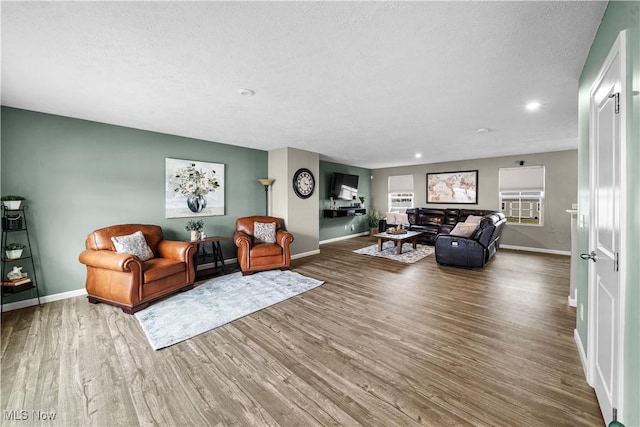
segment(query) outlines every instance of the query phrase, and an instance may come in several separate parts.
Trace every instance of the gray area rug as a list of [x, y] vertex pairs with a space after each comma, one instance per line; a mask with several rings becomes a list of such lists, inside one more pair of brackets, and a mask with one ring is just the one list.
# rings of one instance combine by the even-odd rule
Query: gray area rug
[[414, 263], [434, 253], [434, 248], [430, 246], [418, 244], [416, 249], [413, 249], [411, 243], [403, 243], [402, 252], [399, 256], [396, 253], [396, 243], [391, 241], [383, 242], [383, 251], [378, 251], [378, 246], [377, 244], [353, 251], [356, 253], [380, 257], [389, 259], [405, 263]]
[[149, 340], [152, 347], [156, 350], [167, 347], [225, 324], [319, 286], [324, 282], [289, 271], [276, 270], [257, 273], [249, 276], [242, 276], [240, 272], [218, 277], [198, 285], [193, 289], [173, 296], [154, 304], [135, 314]]

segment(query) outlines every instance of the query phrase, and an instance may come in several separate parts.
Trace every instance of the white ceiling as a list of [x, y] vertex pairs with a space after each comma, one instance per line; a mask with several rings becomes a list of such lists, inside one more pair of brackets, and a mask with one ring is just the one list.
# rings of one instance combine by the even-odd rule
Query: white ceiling
[[[319, 153], [324, 160], [371, 168], [572, 149], [577, 148], [577, 82], [607, 2], [559, 2], [2, 2], [2, 105], [265, 150], [292, 147]], [[524, 110], [524, 104], [535, 99], [543, 104], [535, 114]], [[253, 98], [238, 95], [241, 87], [255, 90]], [[476, 133], [477, 128], [490, 128], [489, 133]]]

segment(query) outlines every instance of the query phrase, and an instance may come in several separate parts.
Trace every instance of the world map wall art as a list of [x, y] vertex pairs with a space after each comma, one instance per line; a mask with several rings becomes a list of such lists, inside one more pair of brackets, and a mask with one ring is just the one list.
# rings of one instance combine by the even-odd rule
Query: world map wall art
[[478, 170], [436, 173], [427, 173], [427, 203], [448, 204], [478, 204]]

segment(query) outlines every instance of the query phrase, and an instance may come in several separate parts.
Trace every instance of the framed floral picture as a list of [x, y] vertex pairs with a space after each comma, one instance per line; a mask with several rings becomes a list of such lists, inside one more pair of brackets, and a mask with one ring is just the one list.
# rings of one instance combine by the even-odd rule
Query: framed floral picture
[[427, 203], [448, 204], [478, 204], [478, 170], [470, 170], [464, 171], [437, 173], [427, 173]]
[[165, 182], [165, 192], [166, 198], [165, 206], [167, 218], [206, 216], [224, 215], [224, 168], [224, 164], [212, 163], [188, 160], [165, 158], [166, 177]]

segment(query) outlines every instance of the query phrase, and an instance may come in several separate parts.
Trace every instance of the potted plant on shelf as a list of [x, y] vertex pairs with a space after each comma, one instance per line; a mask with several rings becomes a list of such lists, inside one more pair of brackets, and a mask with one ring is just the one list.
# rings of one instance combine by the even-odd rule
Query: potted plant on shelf
[[10, 243], [5, 246], [5, 251], [7, 258], [12, 259], [20, 258], [24, 249], [26, 245], [19, 243]]
[[365, 197], [366, 196], [360, 196], [358, 197], [361, 203], [360, 207], [364, 207]]
[[185, 226], [185, 230], [191, 232], [191, 241], [195, 241], [200, 239], [201, 232], [202, 228], [203, 230], [204, 224], [203, 220], [188, 220]]
[[378, 233], [378, 226], [380, 218], [377, 212], [376, 211], [372, 211], [368, 214], [367, 215], [367, 219], [370, 230], [370, 235], [372, 236]]
[[4, 205], [7, 209], [14, 210], [19, 209], [22, 201], [26, 199], [25, 198], [21, 196], [17, 195], [8, 195], [0, 197], [0, 201], [2, 201]]

